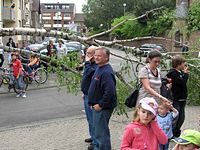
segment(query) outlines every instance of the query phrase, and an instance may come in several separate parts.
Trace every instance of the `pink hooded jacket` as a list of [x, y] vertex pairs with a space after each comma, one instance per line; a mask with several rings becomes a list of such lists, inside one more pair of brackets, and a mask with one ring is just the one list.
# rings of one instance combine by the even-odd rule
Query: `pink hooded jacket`
[[128, 125], [125, 130], [120, 148], [120, 150], [159, 150], [159, 144], [166, 144], [168, 140], [168, 138], [162, 130], [158, 125], [156, 121], [153, 121], [148, 125], [147, 126], [138, 122], [133, 122]]

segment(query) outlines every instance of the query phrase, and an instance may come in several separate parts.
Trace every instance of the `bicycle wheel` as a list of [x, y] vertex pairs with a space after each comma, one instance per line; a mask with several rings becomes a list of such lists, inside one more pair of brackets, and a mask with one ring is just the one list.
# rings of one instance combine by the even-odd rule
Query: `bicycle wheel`
[[38, 68], [35, 73], [34, 78], [37, 83], [42, 84], [43, 84], [47, 81], [48, 75], [47, 71], [43, 68]]
[[6, 76], [3, 78], [3, 84], [9, 84], [10, 78]]
[[[16, 79], [13, 84], [14, 84], [13, 88], [15, 93], [19, 94], [21, 91], [19, 88], [18, 83], [17, 85]], [[25, 92], [27, 90], [28, 86], [28, 78], [26, 75], [25, 77], [23, 77], [24, 82], [24, 86]]]

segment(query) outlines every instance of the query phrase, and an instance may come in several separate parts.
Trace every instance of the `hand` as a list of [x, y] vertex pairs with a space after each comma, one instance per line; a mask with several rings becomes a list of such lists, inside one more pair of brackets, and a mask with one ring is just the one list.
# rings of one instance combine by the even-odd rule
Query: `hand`
[[90, 61], [95, 57], [92, 56], [90, 57], [87, 55], [86, 54], [85, 61]]
[[168, 83], [168, 84], [165, 85], [170, 89], [172, 88], [172, 83]]
[[186, 66], [183, 71], [185, 73], [189, 73], [189, 70], [187, 66]]
[[93, 107], [94, 110], [98, 112], [102, 110], [102, 108], [98, 105], [100, 104], [95, 104]]
[[173, 105], [171, 104], [173, 103], [166, 98], [162, 96], [161, 99], [162, 99], [164, 103], [166, 103], [167, 106]]

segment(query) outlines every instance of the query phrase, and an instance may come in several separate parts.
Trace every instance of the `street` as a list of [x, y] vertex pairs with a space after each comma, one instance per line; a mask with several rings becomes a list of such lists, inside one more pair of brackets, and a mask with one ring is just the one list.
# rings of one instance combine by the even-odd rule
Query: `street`
[[[20, 125], [49, 120], [60, 118], [66, 118], [84, 114], [82, 110], [84, 109], [81, 95], [80, 91], [77, 96], [66, 92], [66, 89], [62, 88], [59, 92], [55, 82], [55, 76], [50, 75], [48, 82], [43, 85], [37, 86], [35, 82], [29, 85], [27, 93], [27, 98], [23, 99], [24, 98], [16, 98], [14, 93], [8, 93], [6, 85], [0, 88], [0, 127], [14, 127]], [[122, 59], [118, 58], [114, 56], [111, 56], [111, 63], [115, 71], [119, 71], [120, 67], [119, 68]], [[118, 54], [121, 56], [125, 56], [124, 52], [115, 49], [111, 49], [111, 52]], [[48, 88], [52, 86], [54, 88]], [[128, 76], [125, 77], [128, 79]]]
[[15, 97], [15, 93], [7, 94], [1, 94], [0, 97], [0, 127], [9, 127], [36, 122], [52, 119], [61, 118], [65, 118], [78, 115], [83, 114], [82, 109], [83, 111], [83, 105], [82, 101], [81, 94], [79, 94], [76, 96], [72, 94], [68, 94], [65, 89], [58, 91], [58, 88], [44, 88], [46, 89], [35, 90], [31, 90], [27, 92], [27, 98], [17, 98]]

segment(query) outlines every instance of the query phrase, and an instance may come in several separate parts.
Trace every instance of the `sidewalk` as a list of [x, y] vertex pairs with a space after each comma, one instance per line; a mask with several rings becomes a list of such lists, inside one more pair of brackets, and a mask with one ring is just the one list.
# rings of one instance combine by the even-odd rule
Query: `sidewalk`
[[[75, 117], [71, 118], [66, 118], [53, 120], [45, 122], [35, 123], [30, 124], [11, 128], [0, 128], [0, 149], [3, 150], [87, 150], [87, 144], [83, 142], [85, 138], [88, 138], [88, 128], [86, 120], [85, 115]], [[130, 121], [132, 116], [132, 112], [127, 112], [130, 117], [129, 119], [124, 116], [120, 116], [114, 115], [110, 122], [111, 138], [113, 150], [119, 150], [121, 140], [124, 128]], [[200, 130], [199, 120], [198, 119], [198, 115], [200, 115], [200, 106], [186, 106], [186, 119], [182, 129], [190, 128]]]

